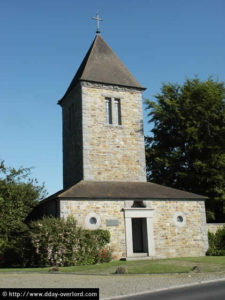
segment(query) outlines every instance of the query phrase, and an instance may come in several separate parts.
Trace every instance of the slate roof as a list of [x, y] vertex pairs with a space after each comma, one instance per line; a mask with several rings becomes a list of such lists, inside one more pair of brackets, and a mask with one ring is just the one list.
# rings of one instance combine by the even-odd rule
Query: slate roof
[[66, 95], [71, 91], [78, 81], [88, 81], [98, 83], [108, 84], [122, 86], [127, 87], [131, 87], [143, 90], [145, 89], [140, 84], [132, 75], [110, 47], [101, 36], [102, 35], [97, 34], [93, 42], [81, 64], [78, 70], [65, 94], [62, 99], [58, 103], [60, 104]]
[[135, 199], [139, 200], [144, 199], [169, 200], [203, 200], [207, 199], [207, 197], [184, 191], [149, 182], [133, 182], [99, 181], [81, 181], [66, 190], [62, 190], [47, 198], [42, 202], [49, 200], [58, 198], [61, 199], [88, 199], [86, 200], [103, 199], [107, 200], [114, 199], [120, 199], [129, 200]]

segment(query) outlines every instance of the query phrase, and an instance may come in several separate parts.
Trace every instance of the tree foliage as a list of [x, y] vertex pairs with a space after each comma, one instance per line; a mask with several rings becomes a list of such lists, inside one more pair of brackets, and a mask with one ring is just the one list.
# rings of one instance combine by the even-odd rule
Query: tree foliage
[[25, 222], [28, 215], [36, 204], [37, 204], [39, 199], [42, 199], [45, 195], [45, 190], [43, 184], [41, 187], [38, 183], [37, 180], [30, 177], [30, 168], [20, 168], [18, 169], [6, 167], [2, 160], [0, 163], [0, 254], [9, 253], [13, 250], [13, 252], [22, 251], [21, 246], [21, 241], [18, 242], [19, 239], [23, 239], [27, 233], [28, 229], [26, 222]]
[[83, 229], [77, 226], [73, 216], [66, 219], [59, 219], [51, 217], [46, 217], [40, 220], [30, 222], [28, 216], [34, 207], [47, 195], [43, 185], [39, 185], [37, 180], [30, 177], [30, 168], [7, 168], [2, 160], [0, 163], [0, 266], [33, 266], [56, 265], [62, 266], [88, 264], [93, 264], [99, 262], [106, 262], [112, 260], [112, 254], [110, 249], [107, 245], [110, 241], [110, 233], [105, 230], [96, 230], [92, 231]]
[[224, 221], [225, 217], [225, 86], [223, 82], [214, 81], [211, 77], [206, 81], [201, 81], [197, 78], [192, 79], [186, 79], [183, 85], [169, 83], [162, 85], [161, 92], [155, 96], [157, 101], [146, 100], [149, 118], [149, 122], [153, 123], [152, 136], [146, 138], [146, 154], [148, 179], [154, 182], [200, 194], [208, 196], [209, 200], [206, 203], [208, 220], [220, 222]]

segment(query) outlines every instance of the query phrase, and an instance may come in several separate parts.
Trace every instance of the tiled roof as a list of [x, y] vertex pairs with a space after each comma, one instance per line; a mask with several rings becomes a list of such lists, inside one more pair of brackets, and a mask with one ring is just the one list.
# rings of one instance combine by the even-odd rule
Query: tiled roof
[[90, 200], [95, 199], [122, 199], [126, 200], [133, 199], [156, 199], [164, 200], [168, 199], [181, 200], [202, 200], [207, 199], [207, 197], [184, 191], [149, 182], [121, 182], [109, 181], [105, 182], [97, 181], [81, 181], [66, 190], [60, 191], [44, 200], [43, 201], [50, 199], [56, 198], [65, 199], [71, 198], [72, 199], [86, 199]]

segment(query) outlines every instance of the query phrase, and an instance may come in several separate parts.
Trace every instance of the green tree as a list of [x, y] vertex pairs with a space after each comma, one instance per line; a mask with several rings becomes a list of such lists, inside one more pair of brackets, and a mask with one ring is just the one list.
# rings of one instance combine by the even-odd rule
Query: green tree
[[0, 164], [0, 256], [9, 257], [10, 255], [13, 256], [12, 251], [14, 254], [23, 251], [21, 243], [27, 234], [28, 230], [26, 222], [26, 218], [33, 208], [38, 202], [41, 199], [46, 195], [45, 192], [44, 186], [39, 186], [37, 180], [30, 177], [30, 168], [20, 168], [18, 169], [6, 167], [3, 161]]
[[224, 222], [225, 218], [225, 86], [223, 82], [214, 81], [211, 77], [206, 81], [201, 81], [197, 78], [193, 79], [186, 79], [183, 85], [169, 83], [162, 85], [161, 92], [155, 96], [157, 101], [146, 100], [149, 122], [153, 124], [152, 135], [146, 138], [146, 155], [148, 180], [161, 184], [181, 189], [200, 194], [205, 195], [210, 199], [206, 201], [207, 215], [208, 221]]

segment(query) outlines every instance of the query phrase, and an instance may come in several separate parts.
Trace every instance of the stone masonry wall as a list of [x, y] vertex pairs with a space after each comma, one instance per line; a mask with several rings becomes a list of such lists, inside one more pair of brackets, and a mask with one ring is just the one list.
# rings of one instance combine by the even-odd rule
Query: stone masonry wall
[[[110, 232], [111, 236], [111, 241], [110, 245], [113, 250], [114, 258], [119, 259], [126, 256], [124, 218], [124, 214], [122, 210], [124, 201], [87, 201], [65, 200], [61, 200], [60, 206], [61, 210], [60, 217], [67, 217], [72, 214], [76, 220], [78, 225], [84, 228], [88, 228], [86, 225], [86, 216], [90, 213], [95, 213], [100, 216], [101, 220], [101, 224], [99, 229], [106, 229]], [[114, 226], [107, 226], [107, 220], [114, 221], [118, 221], [118, 225]]]
[[[155, 253], [154, 258], [177, 257], [204, 256], [208, 248], [207, 228], [205, 214], [205, 206], [204, 201], [173, 201], [169, 200], [165, 201], [156, 200], [152, 201], [146, 201], [148, 209], [153, 209], [153, 229], [154, 235]], [[117, 258], [126, 257], [125, 225], [123, 207], [124, 209], [124, 201], [113, 201], [61, 200], [60, 208], [61, 212], [60, 217], [66, 217], [69, 215], [73, 215], [77, 221], [79, 226], [86, 227], [86, 216], [91, 213], [96, 213], [101, 219], [101, 223], [100, 228], [109, 230], [111, 234], [111, 245]], [[177, 220], [177, 216], [182, 216], [183, 220], [182, 226]], [[118, 221], [117, 225], [112, 226], [112, 221]], [[107, 225], [109, 221], [111, 221], [110, 227]], [[129, 202], [132, 206], [133, 201]], [[153, 237], [147, 237], [151, 240]]]
[[63, 122], [63, 184], [64, 188], [68, 188], [79, 181], [83, 179], [83, 162], [82, 139], [82, 111], [81, 92], [81, 88], [79, 83], [66, 97], [62, 104]]
[[[86, 83], [82, 82], [82, 101], [83, 155], [84, 180], [111, 181], [146, 181], [145, 158], [142, 112], [142, 95], [141, 91], [133, 89]], [[112, 99], [119, 98], [121, 103], [121, 113], [122, 125], [115, 125], [114, 104], [112, 101], [112, 113], [113, 125], [106, 124], [105, 101], [106, 96]]]
[[[152, 201], [151, 206], [154, 210], [154, 217], [153, 224], [155, 240], [155, 248], [156, 256], [161, 257], [204, 256], [208, 248], [208, 242], [206, 221], [205, 212], [205, 205], [204, 201]], [[177, 217], [181, 215], [184, 221], [182, 225], [177, 222]]]

